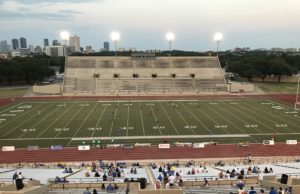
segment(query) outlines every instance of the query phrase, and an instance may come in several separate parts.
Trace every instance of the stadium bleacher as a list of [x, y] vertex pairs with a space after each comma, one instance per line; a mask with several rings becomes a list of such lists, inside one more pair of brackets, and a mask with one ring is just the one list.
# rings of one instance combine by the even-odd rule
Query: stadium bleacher
[[66, 57], [65, 76], [63, 90], [64, 95], [70, 95], [83, 93], [94, 94], [98, 95], [109, 92], [122, 95], [123, 92], [135, 94], [138, 92], [148, 92], [156, 94], [171, 92], [172, 94], [176, 93], [211, 92], [228, 92], [222, 72], [219, 65], [219, 61], [217, 57], [160, 57], [149, 59], [139, 59], [127, 57], [72, 57]]

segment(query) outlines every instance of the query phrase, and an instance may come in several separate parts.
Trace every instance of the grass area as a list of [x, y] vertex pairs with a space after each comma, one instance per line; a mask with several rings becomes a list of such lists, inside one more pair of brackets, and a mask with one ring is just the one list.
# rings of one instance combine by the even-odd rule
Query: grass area
[[297, 89], [297, 83], [262, 83], [264, 82], [256, 83], [254, 82], [252, 83], [256, 85], [255, 86], [259, 87], [263, 92], [271, 94], [272, 93], [274, 93], [295, 94]]
[[243, 100], [206, 100], [184, 101], [115, 101], [111, 102], [97, 101], [50, 101], [18, 102], [9, 106], [0, 107], [0, 146], [7, 145], [14, 145], [18, 147], [24, 147], [30, 145], [38, 145], [42, 147], [47, 147], [51, 145], [76, 146], [85, 141], [86, 144], [92, 144], [93, 140], [100, 140], [101, 144], [114, 143], [124, 143], [129, 144], [142, 143], [185, 142], [203, 142], [214, 141], [219, 143], [258, 142], [271, 139], [275, 133], [277, 141], [284, 141], [288, 139], [300, 139], [300, 113], [292, 108], [269, 100], [241, 99]]
[[12, 87], [6, 88], [6, 87], [4, 88], [0, 88], [0, 98], [6, 98], [19, 97], [24, 96], [24, 94], [28, 91], [29, 87]]

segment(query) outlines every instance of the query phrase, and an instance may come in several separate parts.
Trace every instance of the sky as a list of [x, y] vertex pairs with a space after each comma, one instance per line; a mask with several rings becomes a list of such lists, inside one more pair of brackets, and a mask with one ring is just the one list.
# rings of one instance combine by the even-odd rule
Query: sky
[[228, 50], [236, 47], [267, 48], [277, 47], [286, 48], [300, 48], [300, 0], [294, 0], [0, 0], [0, 40], [7, 40], [11, 45], [11, 39], [23, 37], [27, 38], [27, 44], [42, 45], [43, 38], [48, 38], [51, 43], [54, 38], [60, 40], [60, 31], [66, 30], [81, 38], [81, 46], [91, 45], [96, 50], [103, 48], [103, 41], [109, 41], [113, 44], [110, 38], [110, 32], [115, 31], [120, 32], [121, 38], [117, 45], [125, 48], [134, 47], [139, 50], [154, 49], [168, 50], [168, 43], [165, 37], [167, 32], [174, 32], [175, 40], [172, 44], [172, 49], [200, 51], [215, 50], [216, 46], [213, 37], [215, 32], [222, 32], [224, 37], [220, 45], [220, 50]]

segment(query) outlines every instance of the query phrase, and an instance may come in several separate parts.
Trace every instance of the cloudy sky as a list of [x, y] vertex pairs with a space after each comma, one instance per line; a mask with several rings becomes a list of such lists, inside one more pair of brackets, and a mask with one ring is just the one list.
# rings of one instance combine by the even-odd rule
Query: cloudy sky
[[171, 31], [175, 33], [176, 39], [172, 47], [176, 49], [202, 51], [215, 49], [213, 38], [214, 32], [221, 32], [225, 35], [221, 45], [221, 50], [237, 47], [266, 48], [279, 47], [287, 48], [292, 47], [300, 47], [300, 0], [295, 0], [0, 0], [0, 40], [9, 40], [23, 36], [27, 39], [27, 44], [42, 45], [42, 38], [48, 38], [51, 42], [54, 38], [60, 40], [59, 34], [61, 30], [66, 30], [81, 37], [81, 46], [92, 45], [95, 50], [103, 47], [103, 41], [110, 40], [109, 32], [118, 31], [122, 34], [118, 47], [135, 47], [142, 50], [147, 49], [167, 49], [168, 45], [165, 36], [166, 32]]

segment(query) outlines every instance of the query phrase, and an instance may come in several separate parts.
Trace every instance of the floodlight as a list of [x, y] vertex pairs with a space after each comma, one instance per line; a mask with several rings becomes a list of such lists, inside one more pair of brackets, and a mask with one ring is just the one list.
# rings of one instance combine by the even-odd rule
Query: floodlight
[[223, 34], [219, 32], [217, 32], [216, 34], [215, 32], [214, 39], [216, 42], [217, 42], [222, 40], [223, 38]]
[[112, 32], [111, 35], [111, 39], [114, 41], [118, 41], [120, 38], [120, 33], [118, 32]]
[[168, 32], [166, 35], [166, 39], [169, 41], [174, 41], [175, 39], [175, 34], [171, 32]]
[[62, 31], [60, 34], [61, 39], [65, 41], [69, 40], [70, 35], [68, 31]]

